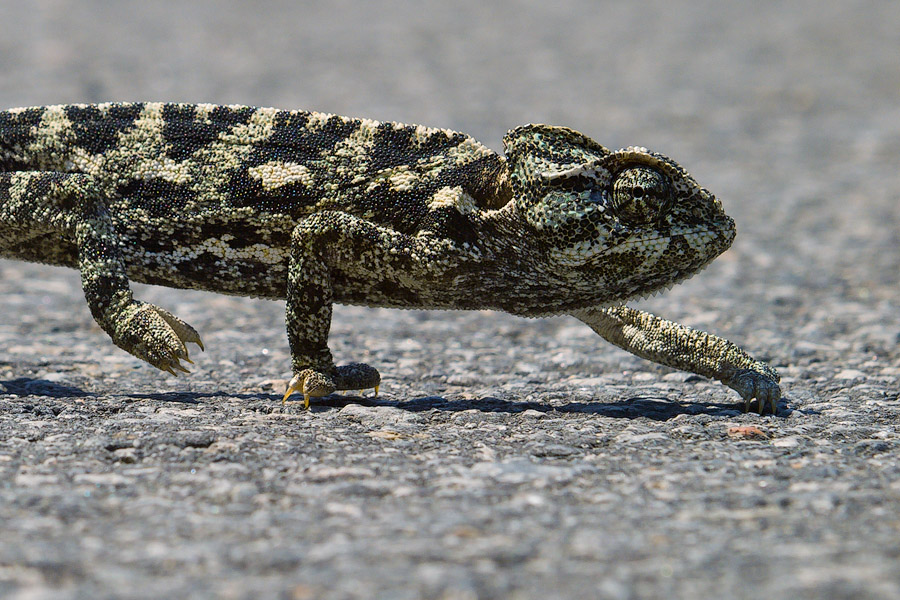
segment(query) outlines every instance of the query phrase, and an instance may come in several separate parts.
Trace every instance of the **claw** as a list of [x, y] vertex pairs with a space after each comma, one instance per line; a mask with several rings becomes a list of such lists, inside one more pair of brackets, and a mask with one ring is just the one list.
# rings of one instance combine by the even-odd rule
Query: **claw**
[[179, 373], [191, 373], [181, 362], [192, 364], [186, 344], [190, 342], [196, 343], [203, 350], [203, 345], [195, 329], [167, 311], [154, 305], [132, 300], [131, 305], [125, 308], [123, 315], [124, 322], [116, 330], [114, 339], [120, 347], [165, 372], [177, 377]]
[[286, 391], [282, 399], [282, 405], [284, 406], [289, 396], [295, 392], [302, 392], [304, 397], [304, 410], [309, 409], [310, 398], [309, 394], [302, 390], [303, 386], [302, 384], [296, 386], [292, 381], [288, 386]]
[[173, 364], [173, 367], [184, 373], [188, 374], [191, 372], [179, 363], [177, 362]]
[[[777, 415], [777, 399], [769, 397], [770, 398], [755, 398], [758, 402], [758, 414], [761, 416], [766, 414], [768, 408], [771, 415]], [[752, 402], [754, 398], [753, 396], [744, 399], [744, 408], [743, 412], [749, 413]]]
[[182, 348], [186, 354], [186, 349], [183, 345], [188, 342], [195, 342], [203, 350], [204, 348], [197, 331], [191, 326], [169, 312], [156, 306], [156, 311], [159, 315], [172, 329], [176, 334], [182, 343]]
[[284, 395], [282, 399], [282, 405], [284, 406], [289, 396], [296, 391], [300, 391], [300, 389], [292, 384], [289, 384]]
[[298, 370], [290, 381], [281, 402], [285, 404], [288, 398], [294, 391], [304, 393], [304, 408], [309, 408], [309, 397], [324, 397], [337, 391], [356, 390], [361, 388], [360, 395], [370, 386], [374, 387], [376, 396], [378, 392], [378, 384], [381, 378], [376, 370], [366, 365], [359, 363], [353, 363], [339, 367], [317, 370], [310, 368]]

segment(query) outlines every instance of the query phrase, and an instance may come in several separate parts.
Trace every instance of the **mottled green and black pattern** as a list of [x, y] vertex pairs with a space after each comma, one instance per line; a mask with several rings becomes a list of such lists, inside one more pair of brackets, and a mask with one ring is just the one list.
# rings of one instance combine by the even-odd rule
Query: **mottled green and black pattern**
[[372, 367], [357, 363], [336, 367], [327, 344], [333, 303], [405, 308], [494, 309], [530, 317], [558, 314], [575, 315], [613, 343], [655, 361], [718, 379], [774, 412], [780, 393], [777, 373], [727, 341], [623, 306], [623, 302], [663, 289], [697, 272], [731, 245], [735, 226], [718, 201], [669, 158], [637, 147], [612, 152], [574, 130], [543, 125], [527, 125], [508, 132], [504, 158], [464, 134], [447, 130], [308, 112], [232, 106], [149, 103], [26, 107], [0, 112], [0, 256], [79, 268], [90, 312], [118, 346], [161, 369], [174, 373], [188, 357], [186, 342], [201, 343], [196, 331], [167, 311], [132, 298], [129, 281], [285, 300], [293, 376], [289, 390], [317, 397], [339, 389], [377, 388], [381, 376]]

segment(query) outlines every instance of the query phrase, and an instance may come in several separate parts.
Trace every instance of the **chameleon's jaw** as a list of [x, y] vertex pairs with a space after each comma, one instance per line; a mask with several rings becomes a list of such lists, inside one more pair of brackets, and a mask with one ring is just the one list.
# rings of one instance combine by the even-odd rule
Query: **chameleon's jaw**
[[[722, 212], [720, 219], [710, 226], [692, 231], [681, 231], [669, 237], [667, 249], [638, 267], [632, 290], [624, 290], [623, 302], [643, 299], [657, 295], [692, 277], [704, 269], [715, 259], [731, 246], [736, 233], [734, 221]], [[645, 273], [640, 273], [642, 266]]]
[[706, 263], [695, 269], [674, 275], [669, 281], [646, 291], [639, 292], [625, 299], [622, 303], [644, 300], [660, 295], [670, 290], [677, 285], [693, 277], [705, 269], [712, 262], [712, 258]]

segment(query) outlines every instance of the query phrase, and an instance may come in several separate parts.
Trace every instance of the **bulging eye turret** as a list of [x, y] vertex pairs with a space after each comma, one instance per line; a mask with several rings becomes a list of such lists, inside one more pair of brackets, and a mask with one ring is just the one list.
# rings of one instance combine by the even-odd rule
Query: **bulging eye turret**
[[672, 202], [673, 194], [668, 178], [662, 173], [652, 168], [643, 166], [635, 166], [623, 170], [616, 175], [612, 188], [612, 204], [617, 215], [624, 223], [638, 225], [647, 224], [658, 221], [666, 214]]

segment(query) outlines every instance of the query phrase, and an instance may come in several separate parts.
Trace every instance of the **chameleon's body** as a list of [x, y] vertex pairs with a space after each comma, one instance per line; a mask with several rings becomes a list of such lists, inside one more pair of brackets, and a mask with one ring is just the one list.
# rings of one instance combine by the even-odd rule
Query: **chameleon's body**
[[718, 379], [774, 412], [780, 392], [775, 371], [725, 340], [622, 306], [625, 301], [668, 287], [700, 270], [733, 242], [734, 225], [717, 200], [669, 158], [636, 147], [614, 152], [567, 128], [530, 125], [513, 130], [505, 137], [505, 159], [460, 132], [306, 112], [228, 106], [145, 103], [39, 107], [0, 112], [0, 256], [78, 268], [91, 314], [119, 347], [171, 373], [187, 358], [186, 342], [201, 343], [195, 330], [163, 309], [133, 300], [128, 281], [287, 300], [287, 326], [294, 376], [288, 389], [312, 396], [379, 385], [377, 370], [358, 363], [336, 368], [327, 344], [332, 302], [403, 308], [495, 309], [526, 317], [571, 313], [613, 343], [651, 360]]

